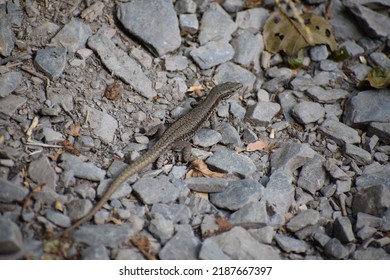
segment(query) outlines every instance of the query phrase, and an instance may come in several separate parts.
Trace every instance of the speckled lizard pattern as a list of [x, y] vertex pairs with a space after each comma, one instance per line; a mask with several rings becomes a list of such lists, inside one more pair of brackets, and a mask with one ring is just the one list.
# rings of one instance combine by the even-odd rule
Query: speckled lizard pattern
[[233, 82], [228, 82], [215, 86], [201, 103], [185, 115], [168, 127], [154, 146], [123, 170], [113, 181], [102, 197], [89, 213], [85, 216], [53, 238], [57, 239], [70, 233], [78, 227], [92, 218], [96, 212], [100, 210], [104, 204], [108, 201], [114, 192], [133, 175], [141, 171], [149, 165], [154, 162], [166, 151], [172, 147], [175, 142], [180, 141], [185, 141], [191, 139], [198, 130], [210, 117], [214, 112], [221, 100], [226, 99], [234, 94], [243, 87], [242, 84]]

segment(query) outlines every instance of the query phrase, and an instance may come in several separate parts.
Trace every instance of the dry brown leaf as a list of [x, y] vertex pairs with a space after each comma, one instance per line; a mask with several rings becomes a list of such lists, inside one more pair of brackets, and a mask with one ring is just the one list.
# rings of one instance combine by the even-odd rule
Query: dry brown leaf
[[221, 216], [217, 215], [215, 218], [215, 222], [217, 223], [218, 227], [216, 230], [208, 231], [204, 232], [202, 236], [203, 239], [213, 236], [217, 235], [224, 232], [229, 231], [233, 226], [227, 219]]
[[261, 140], [254, 142], [247, 145], [246, 150], [247, 151], [249, 152], [258, 151], [272, 152], [275, 149], [279, 147], [279, 144], [275, 143], [270, 143], [269, 145], [266, 141], [262, 140]]
[[63, 212], [64, 211], [64, 207], [62, 203], [60, 201], [56, 200], [55, 202], [55, 206], [54, 204], [56, 210]]
[[192, 169], [188, 172], [187, 173], [185, 177], [187, 178], [194, 177], [198, 177], [217, 178], [224, 178], [226, 175], [227, 174], [215, 172], [210, 170], [207, 165], [203, 160], [197, 159], [192, 162]]
[[122, 222], [118, 219], [114, 217], [108, 217], [110, 218], [106, 219], [107, 222], [111, 222], [115, 224], [116, 225], [122, 225]]
[[210, 194], [206, 193], [195, 192], [194, 194], [195, 196], [200, 198], [202, 199], [206, 199], [208, 200], [209, 199], [209, 195]]
[[118, 81], [116, 81], [112, 84], [107, 86], [106, 90], [104, 94], [104, 98], [105, 97], [110, 100], [118, 100], [121, 98], [122, 84]]
[[191, 92], [198, 91], [202, 91], [205, 89], [200, 85], [194, 85], [192, 86], [186, 91]]
[[138, 248], [143, 255], [149, 260], [156, 260], [156, 258], [152, 253], [151, 243], [150, 242], [147, 236], [135, 235], [133, 236], [132, 236], [130, 240], [133, 245]]
[[81, 152], [71, 144], [68, 140], [63, 140], [65, 141], [61, 141], [60, 144], [64, 147], [65, 151], [66, 151], [75, 155], [78, 156], [82, 153]]
[[79, 124], [71, 124], [69, 128], [68, 134], [72, 136], [76, 136], [75, 137], [80, 135], [80, 130], [81, 128]]

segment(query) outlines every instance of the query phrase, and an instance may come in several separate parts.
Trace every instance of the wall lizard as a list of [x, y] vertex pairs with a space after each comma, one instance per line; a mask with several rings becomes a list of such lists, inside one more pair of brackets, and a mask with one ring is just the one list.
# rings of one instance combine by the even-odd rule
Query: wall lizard
[[165, 131], [157, 142], [144, 154], [138, 158], [128, 166], [114, 179], [109, 187], [101, 198], [88, 214], [66, 229], [55, 236], [53, 239], [57, 239], [64, 235], [67, 235], [78, 227], [92, 218], [96, 212], [100, 210], [104, 204], [108, 201], [114, 192], [133, 175], [141, 171], [149, 165], [157, 160], [163, 153], [171, 148], [175, 142], [190, 140], [214, 112], [220, 101], [228, 98], [234, 94], [243, 87], [242, 84], [233, 82], [227, 82], [216, 86], [211, 90], [205, 99], [188, 113], [180, 118], [169, 127]]

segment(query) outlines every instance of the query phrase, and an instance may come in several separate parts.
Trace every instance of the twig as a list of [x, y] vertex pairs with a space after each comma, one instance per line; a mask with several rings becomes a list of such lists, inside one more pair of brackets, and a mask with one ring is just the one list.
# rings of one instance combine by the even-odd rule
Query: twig
[[324, 17], [328, 20], [332, 18], [333, 2], [333, 0], [328, 0], [328, 2], [326, 6], [325, 11]]
[[32, 140], [28, 140], [26, 144], [27, 145], [38, 146], [52, 148], [63, 148], [63, 146], [58, 145], [44, 144], [46, 143], [37, 142]]
[[37, 72], [30, 68], [26, 67], [21, 67], [21, 71], [22, 70], [28, 73], [41, 79], [46, 82], [46, 90], [47, 90], [50, 84], [50, 79], [45, 76]]

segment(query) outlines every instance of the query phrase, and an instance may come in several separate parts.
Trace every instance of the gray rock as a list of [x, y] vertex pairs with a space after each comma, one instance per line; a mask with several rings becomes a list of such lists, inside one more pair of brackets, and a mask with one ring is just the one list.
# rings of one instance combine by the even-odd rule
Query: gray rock
[[358, 81], [362, 81], [365, 80], [365, 79], [372, 68], [369, 66], [365, 64], [356, 63], [347, 67], [347, 68], [354, 76]]
[[197, 6], [195, 2], [192, 0], [179, 0], [181, 1], [176, 1], [175, 6], [175, 10], [180, 14], [188, 14], [195, 13], [196, 11]]
[[0, 77], [0, 98], [5, 97], [12, 93], [15, 89], [17, 89], [20, 84], [22, 81], [22, 74], [19, 72], [6, 72], [8, 73], [1, 74]]
[[234, 227], [229, 231], [213, 237], [209, 238], [213, 241], [218, 244], [218, 246], [223, 252], [225, 254], [232, 259], [239, 260], [251, 259], [255, 260], [268, 259], [280, 259], [279, 251], [268, 245], [262, 244], [256, 241], [247, 231], [240, 227]]
[[179, 22], [180, 28], [182, 33], [196, 34], [198, 32], [199, 24], [196, 14], [180, 14], [179, 17]]
[[378, 230], [374, 228], [369, 226], [364, 226], [364, 227], [360, 229], [357, 233], [357, 237], [361, 239], [361, 240], [365, 240], [373, 236], [377, 231]]
[[319, 204], [319, 210], [322, 216], [328, 219], [332, 219], [333, 215], [334, 215], [334, 211], [328, 199], [329, 198], [324, 197], [320, 197], [318, 200]]
[[47, 219], [55, 224], [56, 225], [65, 228], [69, 227], [71, 224], [71, 219], [67, 216], [59, 212], [49, 209], [46, 213], [46, 215], [45, 215]]
[[221, 192], [222, 191], [228, 187], [229, 181], [225, 179], [215, 178], [198, 177], [194, 177], [192, 178], [188, 178], [184, 181], [187, 183], [187, 187], [192, 190], [195, 191], [205, 193]]
[[64, 140], [64, 136], [59, 132], [56, 131], [49, 127], [45, 127], [42, 129], [42, 133], [44, 137], [46, 143], [56, 143]]
[[335, 161], [333, 159], [329, 159], [324, 162], [324, 166], [325, 168], [329, 173], [332, 178], [337, 179], [344, 180], [348, 180], [349, 178], [349, 177], [342, 169], [337, 166]]
[[[136, 91], [145, 97], [150, 99], [156, 96], [156, 92], [153, 90], [151, 82], [147, 76], [145, 75], [137, 61], [128, 56], [126, 52], [116, 46], [111, 39], [102, 34], [97, 34], [90, 37], [88, 41], [88, 46], [92, 49], [97, 52], [102, 62], [110, 71], [115, 74], [126, 83], [134, 87]], [[133, 3], [141, 3], [140, 1], [132, 2]], [[161, 34], [156, 37], [162, 38]], [[122, 5], [130, 4], [131, 3], [126, 3]], [[151, 1], [148, 0], [144, 3]], [[148, 25], [150, 25], [149, 21]]]
[[321, 61], [319, 66], [320, 70], [325, 71], [332, 71], [336, 70], [338, 65], [337, 62], [335, 62], [331, 60], [323, 60]]
[[10, 95], [0, 99], [0, 113], [2, 113], [8, 116], [12, 116], [16, 110], [24, 104], [27, 100], [25, 97], [23, 97], [15, 95]]
[[354, 144], [356, 143], [360, 143], [360, 137], [357, 131], [354, 129], [338, 121], [332, 120], [325, 120], [318, 129], [324, 135], [334, 140], [337, 144], [342, 145], [346, 143]]
[[351, 189], [352, 182], [350, 178], [346, 180], [337, 180], [336, 183], [337, 194], [349, 192]]
[[288, 123], [294, 123], [295, 121], [291, 115], [291, 110], [297, 102], [296, 97], [295, 99], [294, 91], [288, 90], [286, 90], [278, 94], [278, 98], [281, 105], [282, 111], [285, 118]]
[[319, 104], [314, 102], [306, 101], [302, 101], [297, 104], [293, 107], [291, 111], [293, 115], [297, 120], [299, 122], [302, 124], [306, 124], [315, 122], [321, 119], [325, 116], [325, 109]]
[[73, 220], [77, 220], [83, 217], [87, 214], [89, 213], [93, 206], [90, 200], [86, 199], [77, 199], [79, 198], [72, 200], [71, 202], [67, 204], [68, 214], [72, 221]]
[[385, 53], [379, 52], [374, 52], [369, 55], [369, 60], [375, 65], [387, 69], [385, 68], [390, 68], [390, 60]]
[[390, 166], [389, 164], [385, 165], [378, 165], [380, 164], [373, 166], [370, 168], [366, 168], [362, 176], [357, 177], [356, 182], [356, 186], [365, 188], [373, 186], [385, 186], [389, 188], [390, 186]]
[[238, 174], [242, 176], [247, 177], [256, 171], [256, 167], [253, 162], [248, 156], [240, 154], [235, 153], [229, 150], [223, 150], [217, 152], [206, 160], [206, 163], [211, 166], [230, 174]]
[[248, 31], [243, 31], [242, 33], [231, 41], [231, 44], [235, 50], [235, 54], [233, 60], [237, 63], [246, 66], [254, 65], [256, 70], [260, 70], [259, 61], [260, 53], [264, 50], [264, 46], [263, 37], [260, 35], [254, 35]]
[[227, 188], [221, 192], [217, 193], [210, 193], [210, 201], [215, 205], [220, 208], [227, 209], [235, 211], [241, 208], [245, 205], [259, 200], [263, 192], [264, 188], [261, 184], [254, 180], [250, 179], [243, 179], [245, 180], [234, 181], [230, 181]]
[[22, 202], [29, 193], [29, 191], [27, 188], [23, 187], [22, 186], [15, 183], [13, 183], [4, 179], [0, 178], [0, 201], [7, 203], [15, 202]]
[[225, 0], [222, 4], [225, 10], [231, 13], [234, 13], [240, 10], [244, 7], [244, 2], [241, 0]]
[[236, 18], [236, 22], [239, 28], [247, 30], [254, 34], [262, 30], [263, 27], [269, 15], [269, 11], [263, 8], [251, 8], [253, 9], [249, 9], [242, 11], [238, 12]]
[[[246, 109], [238, 103], [234, 100], [230, 102], [230, 111], [233, 116], [239, 119], [244, 119], [246, 113]], [[220, 115], [219, 113], [218, 115]]]
[[347, 217], [337, 217], [335, 221], [333, 227], [333, 229], [334, 237], [338, 239], [343, 243], [347, 243], [356, 241], [355, 240], [355, 238], [354, 233], [352, 229], [352, 225], [350, 221]]
[[304, 241], [300, 240], [290, 237], [280, 234], [276, 234], [274, 238], [276, 242], [282, 250], [288, 253], [292, 252], [299, 253], [303, 253], [309, 250], [310, 247], [309, 244]]
[[223, 123], [223, 124], [217, 127], [218, 132], [220, 133], [222, 137], [219, 142], [225, 145], [231, 145], [236, 147], [240, 147], [242, 144], [240, 138], [240, 136], [236, 129], [229, 123]]
[[297, 186], [307, 191], [313, 195], [322, 188], [325, 182], [326, 175], [325, 170], [323, 166], [324, 158], [317, 154], [312, 159], [304, 164], [300, 173], [299, 178], [297, 182]]
[[269, 244], [271, 244], [273, 239], [275, 235], [275, 229], [271, 226], [266, 226], [256, 229], [249, 229], [248, 232], [258, 241], [262, 243]]
[[173, 221], [173, 223], [186, 224], [188, 224], [192, 213], [189, 207], [185, 205], [179, 204], [166, 205], [164, 204], [154, 204], [151, 209], [151, 214], [155, 216], [158, 212], [160, 214], [166, 219]]
[[10, 22], [8, 17], [4, 15], [3, 17], [3, 14], [0, 18], [0, 54], [4, 57], [8, 57], [11, 53], [14, 48], [15, 40], [15, 36]]
[[338, 239], [334, 238], [333, 238], [329, 240], [324, 247], [324, 253], [331, 257], [335, 258], [336, 259], [343, 259], [347, 257], [349, 252], [348, 252], [347, 248], [344, 247]]
[[0, 254], [9, 254], [17, 252], [22, 249], [23, 245], [23, 240], [21, 232], [18, 226], [13, 222], [12, 221], [5, 218], [0, 217]]
[[136, 182], [133, 186], [134, 192], [138, 195], [142, 202], [146, 204], [165, 203], [170, 203], [175, 201], [179, 196], [179, 189], [176, 187], [165, 178], [160, 178], [159, 180], [152, 178], [142, 178]]
[[364, 125], [370, 122], [390, 122], [390, 90], [386, 89], [381, 90], [371, 90], [359, 92], [359, 93], [348, 100], [345, 107], [345, 113], [344, 120], [347, 125]]
[[315, 46], [310, 48], [310, 56], [313, 61], [319, 61], [327, 59], [327, 58], [329, 55], [329, 53], [326, 45], [318, 45], [320, 46]]
[[175, 55], [173, 56], [167, 56], [165, 59], [165, 66], [166, 70], [171, 71], [180, 71], [186, 69], [188, 66], [188, 60], [185, 56]]
[[102, 245], [96, 245], [87, 248], [83, 250], [81, 254], [83, 260], [108, 260], [110, 259], [106, 247]]
[[101, 139], [104, 143], [110, 143], [113, 141], [115, 132], [118, 127], [118, 121], [110, 115], [106, 113], [84, 105], [84, 112], [89, 115], [89, 124], [91, 129], [93, 129], [93, 134]]
[[367, 132], [372, 135], [377, 135], [382, 140], [386, 143], [390, 143], [390, 122], [386, 122], [382, 123], [380, 122], [371, 122], [368, 127]]
[[304, 76], [300, 75], [298, 76], [297, 76], [290, 82], [291, 88], [295, 91], [305, 91], [311, 87], [315, 86], [316, 84], [313, 79], [313, 78], [307, 75]]
[[359, 189], [358, 193], [354, 196], [352, 207], [353, 213], [356, 214], [359, 212], [363, 212], [369, 214], [377, 216], [381, 216], [384, 212], [390, 208], [390, 189], [385, 186], [371, 186], [363, 189]]
[[352, 253], [351, 258], [355, 260], [379, 260], [384, 259], [388, 260], [389, 256], [389, 255], [383, 248], [379, 248], [369, 247], [365, 249], [359, 249]]
[[231, 38], [231, 34], [235, 31], [237, 27], [235, 23], [230, 16], [219, 4], [215, 3], [211, 3], [208, 8], [203, 14], [201, 21], [201, 26], [199, 34], [199, 41], [201, 45], [205, 45], [207, 43], [211, 41], [217, 41], [228, 42]]
[[219, 84], [230, 81], [231, 82], [238, 82], [242, 84], [243, 84], [244, 88], [248, 88], [248, 91], [252, 90], [256, 79], [256, 76], [252, 73], [244, 68], [241, 67], [233, 63], [229, 62], [228, 62], [219, 66], [216, 70], [216, 72], [214, 78], [213, 78], [216, 83]]
[[274, 78], [263, 83], [261, 88], [271, 93], [279, 92], [277, 91], [280, 89], [290, 81], [290, 77], [287, 75], [282, 75]]
[[219, 142], [222, 138], [222, 135], [218, 132], [212, 129], [206, 128], [201, 128], [195, 135], [193, 138], [193, 143], [196, 145], [203, 147], [209, 147], [214, 145]]
[[317, 242], [323, 247], [329, 242], [331, 238], [327, 235], [326, 234], [317, 232], [313, 234], [313, 239]]
[[230, 260], [231, 258], [226, 255], [221, 249], [215, 241], [214, 241], [210, 238], [209, 238], [203, 241], [199, 254], [199, 259], [204, 260]]
[[348, 40], [350, 41], [346, 41], [341, 44], [340, 43], [340, 47], [345, 47], [345, 48], [350, 56], [353, 57], [360, 55], [364, 53], [364, 49], [360, 46], [354, 41]]
[[248, 107], [245, 118], [252, 122], [256, 125], [261, 126], [266, 126], [270, 123], [272, 119], [280, 110], [280, 105], [277, 103], [260, 101], [255, 104]]
[[386, 154], [378, 152], [374, 153], [374, 158], [377, 162], [386, 163], [389, 161], [389, 156], [386, 155]]
[[228, 61], [232, 59], [234, 55], [234, 49], [229, 43], [222, 40], [217, 41], [211, 41], [206, 43], [206, 44], [194, 49], [190, 52], [190, 55], [200, 68], [204, 70], [223, 63]]
[[322, 103], [333, 103], [337, 101], [338, 100], [347, 98], [349, 94], [347, 91], [340, 89], [326, 89], [326, 90], [321, 87], [317, 86], [312, 86], [314, 87], [309, 87], [306, 92], [309, 96], [317, 102]]
[[300, 230], [310, 225], [314, 225], [318, 222], [320, 217], [319, 212], [311, 209], [309, 209], [299, 213], [290, 220], [287, 224], [287, 229], [292, 232], [295, 232]]
[[370, 35], [370, 37], [387, 37], [390, 33], [390, 23], [387, 16], [380, 13], [374, 11], [360, 4], [353, 1], [343, 1], [343, 5], [347, 6], [354, 15], [359, 22], [361, 27], [365, 30], [366, 33]]
[[101, 181], [105, 175], [105, 171], [97, 167], [91, 162], [82, 162], [82, 160], [76, 156], [66, 153], [65, 153], [61, 155], [61, 159], [62, 161], [59, 165], [66, 170], [72, 170], [74, 174], [74, 176], [80, 178], [89, 180], [94, 181]]
[[52, 38], [51, 43], [57, 46], [61, 46], [66, 48], [69, 53], [74, 53], [85, 46], [88, 39], [92, 34], [92, 31], [90, 27], [82, 21], [74, 18], [68, 23]]
[[355, 224], [356, 229], [360, 229], [364, 227], [370, 227], [378, 229], [379, 228], [382, 226], [383, 222], [382, 218], [381, 218], [371, 215], [365, 213], [359, 212], [356, 216], [356, 226]]
[[262, 196], [261, 201], [265, 203], [266, 211], [269, 216], [273, 216], [272, 219], [277, 222], [284, 219], [285, 215], [294, 202], [294, 187], [292, 184], [292, 176], [288, 173], [286, 173], [280, 169], [270, 175], [270, 179], [265, 188]]
[[44, 183], [47, 186], [53, 189], [54, 190], [58, 179], [57, 175], [53, 169], [47, 157], [45, 156], [31, 162], [29, 166], [28, 171], [30, 178], [38, 184]]
[[156, 214], [155, 216], [150, 222], [148, 229], [154, 236], [160, 240], [163, 244], [172, 237], [174, 233], [174, 229], [173, 222], [170, 220], [166, 219], [160, 214]]
[[272, 170], [282, 170], [290, 174], [291, 174], [297, 169], [313, 158], [316, 154], [314, 150], [312, 150], [308, 144], [290, 143], [285, 143], [277, 150], [271, 155], [271, 166]]
[[274, 211], [275, 207], [273, 207], [267, 201], [262, 199], [261, 201], [248, 204], [244, 206], [240, 209], [232, 214], [229, 219], [230, 223], [234, 225], [241, 226], [247, 228], [254, 228], [263, 227], [268, 225], [277, 227], [284, 224], [285, 220], [283, 215]]
[[371, 163], [372, 161], [371, 154], [365, 150], [354, 145], [347, 143], [346, 143], [343, 148], [343, 152], [345, 156], [350, 158], [355, 161], [358, 165], [367, 165]]
[[134, 229], [127, 225], [121, 225], [103, 224], [101, 225], [86, 225], [81, 227], [73, 233], [73, 239], [77, 242], [86, 244], [90, 246], [94, 246], [101, 245], [109, 247], [114, 248], [129, 240], [139, 229]]
[[250, 129], [244, 129], [243, 134], [243, 141], [246, 143], [250, 143], [254, 142], [258, 140], [258, 137], [255, 132]]
[[200, 240], [186, 231], [178, 231], [174, 237], [170, 239], [160, 251], [159, 254], [160, 259], [165, 260], [177, 260], [179, 259], [184, 260], [192, 260], [197, 259], [198, 254], [201, 244]]
[[34, 60], [34, 64], [37, 69], [41, 71], [52, 80], [56, 79], [61, 76], [61, 75], [65, 69], [66, 65], [66, 56], [67, 52], [66, 48], [62, 47], [58, 47], [54, 48], [50, 48], [42, 49], [38, 50]]
[[127, 3], [122, 3], [118, 5], [117, 12], [117, 16], [119, 20], [123, 25], [126, 30], [141, 40], [147, 48], [148, 48], [154, 53], [160, 56], [177, 49], [181, 44], [180, 30], [179, 29], [177, 16], [173, 7], [172, 0], [147, 0], [143, 1], [134, 1]]

